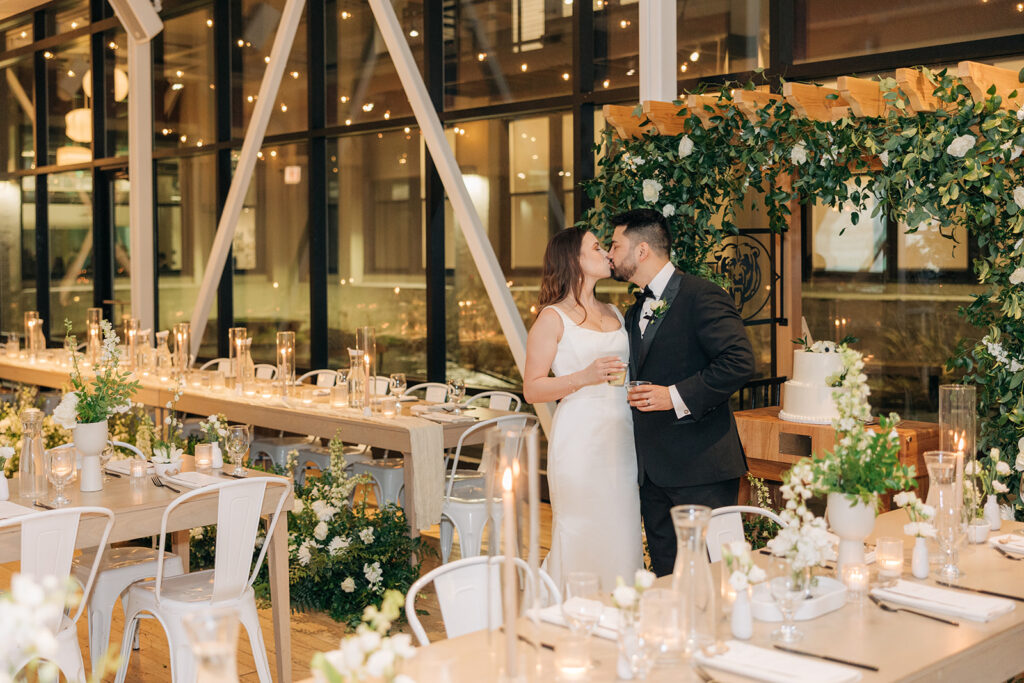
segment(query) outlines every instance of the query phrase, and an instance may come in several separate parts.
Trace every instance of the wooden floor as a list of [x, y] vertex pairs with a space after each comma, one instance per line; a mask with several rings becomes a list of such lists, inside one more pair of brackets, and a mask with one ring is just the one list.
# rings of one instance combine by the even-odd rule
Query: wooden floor
[[[299, 681], [310, 676], [309, 663], [316, 652], [334, 649], [346, 632], [346, 627], [322, 613], [292, 613], [291, 618], [291, 632], [293, 680]], [[128, 682], [153, 683], [171, 681], [167, 641], [160, 624], [154, 618], [141, 621], [140, 637], [141, 649], [132, 653], [127, 678]], [[426, 616], [421, 615], [420, 620], [431, 640], [443, 639], [445, 635], [436, 597], [432, 590], [422, 594], [416, 606], [429, 612]], [[245, 683], [258, 681], [250, 645], [242, 629], [238, 649], [238, 670], [240, 681]], [[276, 655], [271, 617], [271, 609], [259, 609], [262, 632], [272, 671], [276, 671]], [[542, 504], [541, 525], [541, 556], [545, 555], [550, 546], [551, 530], [551, 505]], [[124, 631], [120, 603], [114, 609], [110, 643], [118, 648]], [[86, 619], [84, 615], [78, 623], [79, 641], [88, 672], [90, 664]], [[0, 587], [9, 588], [11, 574], [17, 571], [17, 563], [0, 565]], [[425, 536], [435, 550], [439, 550], [439, 531], [436, 524]], [[424, 561], [423, 573], [441, 564], [439, 558], [428, 558]], [[411, 632], [405, 621], [395, 626], [396, 631]], [[459, 558], [458, 538], [451, 559]], [[113, 681], [115, 675], [109, 674], [102, 680]]]

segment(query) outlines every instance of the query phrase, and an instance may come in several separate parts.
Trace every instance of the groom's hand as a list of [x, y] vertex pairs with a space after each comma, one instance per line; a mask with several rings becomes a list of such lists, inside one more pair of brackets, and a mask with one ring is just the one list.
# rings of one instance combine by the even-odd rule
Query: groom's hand
[[674, 410], [668, 387], [656, 385], [642, 385], [634, 389], [628, 393], [628, 401], [631, 406], [643, 412]]

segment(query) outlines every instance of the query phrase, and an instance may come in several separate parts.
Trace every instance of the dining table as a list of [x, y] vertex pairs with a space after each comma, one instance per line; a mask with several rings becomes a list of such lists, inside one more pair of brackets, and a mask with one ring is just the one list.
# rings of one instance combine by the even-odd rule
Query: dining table
[[[797, 624], [805, 637], [791, 646], [799, 650], [877, 667], [877, 671], [859, 670], [861, 681], [1006, 681], [1024, 670], [1024, 562], [1004, 557], [986, 543], [961, 548], [959, 562], [963, 575], [956, 583], [965, 590], [980, 589], [1016, 597], [1014, 610], [983, 623], [959, 619], [959, 627], [906, 613], [886, 612], [866, 598], [844, 604], [839, 609]], [[480, 682], [501, 680], [499, 646], [503, 639], [499, 631], [482, 631], [434, 642], [418, 649], [414, 657], [403, 664], [403, 672], [420, 681]], [[558, 671], [554, 650], [570, 631], [556, 625], [519, 618], [520, 639], [542, 643], [541, 647], [520, 646], [532, 661], [528, 680], [575, 680], [599, 682], [617, 680], [617, 643], [591, 635], [589, 647], [591, 667], [578, 677]], [[936, 575], [921, 581], [910, 575], [910, 555], [914, 539], [903, 534], [903, 526], [909, 519], [902, 509], [878, 515], [869, 544], [879, 537], [903, 537], [906, 556], [903, 580], [936, 585]], [[707, 667], [696, 667], [681, 659], [674, 665], [651, 669], [646, 681], [748, 680], [744, 676], [727, 676]], [[754, 620], [753, 635], [746, 643], [773, 651], [771, 633], [779, 624]], [[728, 618], [718, 619], [719, 645], [727, 647], [731, 637]], [[1023, 532], [1024, 524], [1004, 521], [998, 535]], [[671, 576], [657, 578], [655, 587], [671, 588]], [[755, 552], [755, 561], [767, 566], [772, 558]], [[720, 563], [711, 564], [716, 580]]]

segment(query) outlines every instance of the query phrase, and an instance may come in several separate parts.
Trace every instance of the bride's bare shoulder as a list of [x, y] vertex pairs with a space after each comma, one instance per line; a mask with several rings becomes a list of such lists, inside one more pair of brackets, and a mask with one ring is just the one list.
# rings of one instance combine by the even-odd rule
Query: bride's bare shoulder
[[565, 313], [556, 309], [559, 304], [553, 304], [545, 307], [538, 314], [531, 329], [531, 334], [555, 335], [556, 339], [560, 339], [564, 328], [564, 323], [559, 312]]

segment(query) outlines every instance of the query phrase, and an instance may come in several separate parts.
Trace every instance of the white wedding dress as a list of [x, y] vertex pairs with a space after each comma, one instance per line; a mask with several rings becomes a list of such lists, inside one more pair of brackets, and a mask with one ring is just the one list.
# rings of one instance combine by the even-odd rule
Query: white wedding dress
[[[612, 591], [619, 575], [631, 586], [635, 571], [642, 566], [641, 518], [632, 419], [624, 387], [602, 384], [583, 387], [559, 401], [549, 442], [547, 469], [553, 515], [552, 545], [543, 566], [563, 591], [569, 573], [576, 571], [597, 572], [605, 592]], [[564, 330], [552, 365], [554, 376], [560, 376], [582, 370], [599, 357], [613, 355], [629, 359], [628, 338], [621, 315], [619, 330], [602, 332], [580, 327], [558, 308], [553, 307], [562, 318]]]

